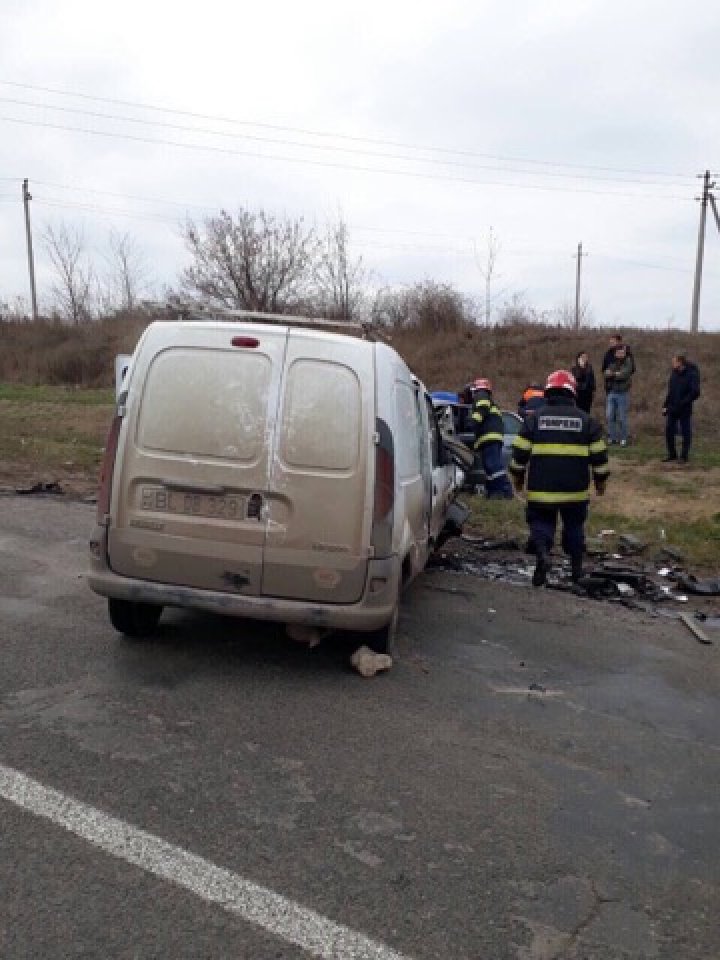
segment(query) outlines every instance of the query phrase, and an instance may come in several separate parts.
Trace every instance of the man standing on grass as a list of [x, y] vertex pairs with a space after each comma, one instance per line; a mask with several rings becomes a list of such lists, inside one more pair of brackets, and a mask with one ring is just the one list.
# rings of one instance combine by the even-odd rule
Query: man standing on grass
[[675, 438], [679, 428], [682, 435], [680, 462], [687, 463], [692, 439], [692, 421], [693, 403], [700, 397], [700, 374], [696, 364], [688, 362], [684, 353], [678, 353], [672, 359], [672, 368], [668, 383], [668, 388], [662, 414], [666, 416], [666, 428], [665, 432], [667, 455], [662, 462], [678, 461]]
[[607, 395], [606, 415], [608, 428], [608, 443], [613, 444], [618, 443], [623, 447], [627, 446], [628, 438], [628, 418], [629, 394], [633, 372], [633, 360], [628, 356], [626, 345], [620, 345], [615, 348], [613, 360], [603, 370]]
[[624, 339], [622, 333], [613, 333], [609, 339], [609, 346], [604, 355], [601, 369], [604, 370], [610, 366], [614, 359], [615, 355], [615, 350], [620, 346], [625, 346], [627, 354], [632, 364], [632, 373], [635, 374], [636, 370], [635, 358], [632, 350], [629, 345], [624, 343]]
[[558, 515], [563, 519], [562, 547], [571, 560], [572, 579], [576, 582], [582, 577], [582, 558], [585, 547], [584, 528], [588, 512], [591, 472], [597, 494], [603, 495], [609, 473], [607, 450], [600, 425], [588, 414], [576, 406], [577, 382], [569, 371], [558, 370], [548, 376], [545, 388], [545, 405], [529, 414], [514, 441], [509, 469], [515, 489], [519, 492], [523, 489], [527, 470], [527, 506], [526, 517], [536, 552], [536, 565], [532, 580], [533, 586], [542, 586], [546, 581], [549, 568], [549, 556], [554, 542]]

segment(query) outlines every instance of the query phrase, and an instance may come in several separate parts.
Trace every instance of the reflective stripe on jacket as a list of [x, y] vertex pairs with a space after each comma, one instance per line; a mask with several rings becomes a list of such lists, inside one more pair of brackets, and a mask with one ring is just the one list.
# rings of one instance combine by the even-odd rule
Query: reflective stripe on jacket
[[470, 421], [475, 435], [474, 449], [478, 450], [489, 443], [498, 441], [502, 444], [504, 437], [504, 431], [502, 415], [499, 409], [493, 402], [489, 394], [483, 391], [473, 405], [473, 410]]
[[550, 397], [542, 408], [528, 416], [515, 439], [509, 469], [514, 475], [523, 477], [527, 469], [527, 502], [552, 505], [588, 501], [591, 472], [596, 479], [606, 478], [609, 474], [607, 449], [600, 425], [590, 416], [568, 399]]

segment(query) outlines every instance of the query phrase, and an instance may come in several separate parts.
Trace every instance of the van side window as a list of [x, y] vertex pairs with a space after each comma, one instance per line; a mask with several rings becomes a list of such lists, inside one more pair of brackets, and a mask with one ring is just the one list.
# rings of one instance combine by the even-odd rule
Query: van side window
[[260, 457], [264, 450], [271, 365], [268, 357], [258, 353], [244, 353], [207, 349], [170, 348], [159, 353], [150, 365], [145, 382], [136, 435], [138, 445], [147, 450], [251, 462]]
[[420, 473], [421, 461], [421, 450], [423, 442], [423, 430], [416, 398], [416, 391], [409, 385], [398, 380], [395, 385], [395, 391], [398, 427], [396, 439], [397, 463], [400, 477], [405, 478], [417, 477]]
[[360, 383], [355, 373], [348, 366], [326, 361], [301, 359], [293, 362], [288, 372], [282, 408], [280, 455], [283, 461], [290, 466], [319, 468], [329, 470], [352, 470], [358, 462], [362, 412]]

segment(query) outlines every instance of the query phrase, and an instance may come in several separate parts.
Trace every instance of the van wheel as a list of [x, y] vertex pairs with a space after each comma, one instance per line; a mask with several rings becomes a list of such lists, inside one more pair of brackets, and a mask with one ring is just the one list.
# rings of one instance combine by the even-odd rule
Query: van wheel
[[365, 642], [368, 647], [377, 653], [393, 655], [394, 653], [397, 630], [399, 618], [400, 599], [399, 595], [390, 620], [386, 625], [365, 635]]
[[116, 598], [108, 598], [108, 609], [109, 617], [114, 628], [119, 632], [131, 637], [141, 638], [146, 637], [154, 633], [158, 624], [163, 609], [162, 605], [134, 602]]

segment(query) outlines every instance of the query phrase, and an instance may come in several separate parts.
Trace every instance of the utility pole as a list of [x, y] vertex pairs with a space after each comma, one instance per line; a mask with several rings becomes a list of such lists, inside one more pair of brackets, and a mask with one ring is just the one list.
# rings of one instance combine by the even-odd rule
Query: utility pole
[[577, 254], [573, 257], [577, 259], [576, 276], [576, 289], [575, 302], [574, 325], [574, 329], [579, 331], [580, 325], [580, 302], [581, 280], [581, 263], [583, 256], [588, 256], [582, 252], [582, 242], [578, 243]]
[[28, 188], [28, 178], [23, 180], [22, 188], [25, 222], [29, 277], [30, 281], [33, 320], [37, 322], [38, 316], [37, 299], [35, 278], [34, 261], [30, 220], [29, 202], [32, 198]]
[[704, 251], [704, 245], [708, 200], [713, 201], [713, 212], [715, 213], [714, 199], [710, 191], [716, 186], [715, 181], [711, 182], [711, 172], [707, 169], [703, 175], [697, 175], [703, 179], [703, 191], [700, 199], [701, 208], [695, 272], [691, 313], [691, 333], [697, 333], [699, 329], [699, 311]]

